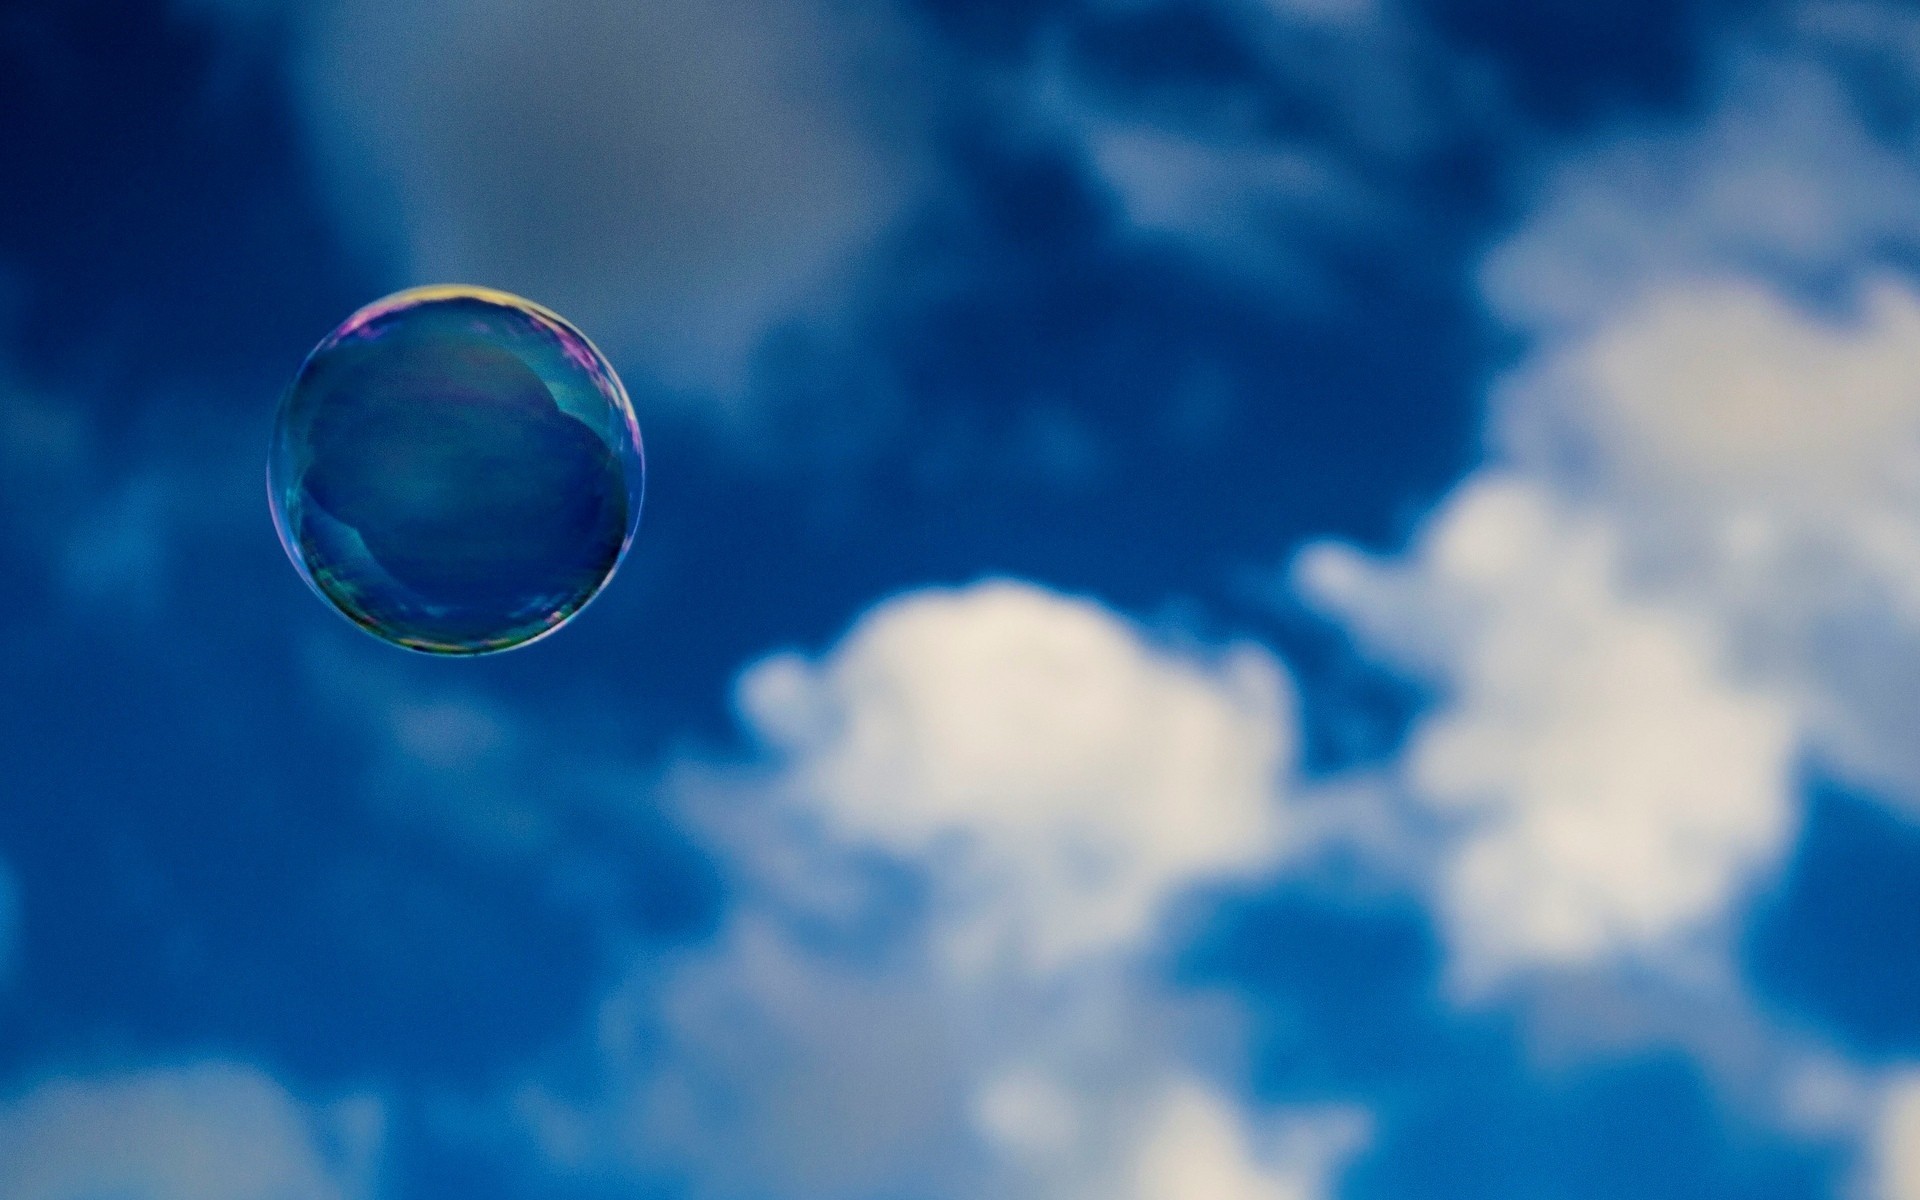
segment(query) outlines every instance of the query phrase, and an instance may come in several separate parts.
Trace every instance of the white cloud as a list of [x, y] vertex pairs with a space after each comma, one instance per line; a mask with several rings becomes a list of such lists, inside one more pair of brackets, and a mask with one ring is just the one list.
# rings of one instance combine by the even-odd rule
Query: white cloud
[[1896, 1076], [1887, 1087], [1872, 1136], [1872, 1174], [1868, 1188], [1873, 1200], [1920, 1200], [1920, 1075], [1909, 1074]]
[[824, 1198], [886, 1195], [914, 1180], [929, 1180], [929, 1195], [963, 1194], [981, 1166], [954, 1132], [962, 1127], [968, 1071], [965, 1022], [915, 964], [880, 965], [838, 962], [796, 943], [765, 920], [749, 915], [735, 922], [709, 952], [692, 958], [664, 982], [645, 970], [601, 1012], [599, 1058], [612, 1075], [611, 1115], [613, 1155], [631, 1164], [666, 1164], [692, 1175], [701, 1195], [721, 1198], [793, 1193]]
[[380, 1135], [380, 1111], [372, 1100], [355, 1100], [318, 1110], [303, 1105], [273, 1081], [247, 1067], [206, 1065], [100, 1078], [54, 1078], [0, 1105], [0, 1191], [11, 1200], [348, 1200], [372, 1196], [372, 1173]]
[[1920, 298], [1904, 283], [1877, 276], [1863, 284], [1850, 315], [1837, 319], [1807, 314], [1756, 282], [1679, 285], [1651, 295], [1592, 336], [1550, 352], [1511, 382], [1502, 400], [1504, 436], [1518, 460], [1595, 495], [1624, 525], [1641, 569], [1663, 589], [1712, 616], [1739, 660], [1792, 696], [1806, 734], [1829, 761], [1910, 802], [1920, 803], [1920, 752], [1907, 730], [1920, 716], [1920, 673], [1906, 666], [1920, 649]]
[[1920, 184], [1910, 153], [1877, 137], [1843, 83], [1814, 58], [1739, 52], [1726, 54], [1717, 81], [1721, 100], [1699, 125], [1631, 129], [1600, 145], [1582, 147], [1545, 175], [1539, 200], [1518, 230], [1486, 258], [1480, 282], [1495, 313], [1532, 334], [1579, 336], [1609, 322], [1655, 289], [1729, 274], [1818, 280], [1856, 267], [1882, 250], [1920, 243], [1920, 223], [1907, 200]]
[[1177, 1074], [1158, 1077], [1124, 1093], [1095, 1094], [1039, 1075], [1020, 1074], [994, 1081], [982, 1096], [982, 1128], [999, 1151], [1018, 1164], [1034, 1195], [1056, 1200], [1310, 1200], [1332, 1196], [1339, 1172], [1368, 1143], [1371, 1123], [1363, 1111], [1331, 1105], [1251, 1115], [1207, 1085]]
[[1496, 436], [1507, 458], [1461, 486], [1402, 565], [1371, 565], [1342, 549], [1321, 548], [1301, 560], [1301, 585], [1343, 614], [1362, 639], [1437, 682], [1446, 700], [1418, 726], [1399, 770], [1412, 792], [1460, 821], [1438, 875], [1462, 971], [1476, 977], [1532, 965], [1582, 965], [1664, 946], [1720, 922], [1793, 831], [1797, 765], [1807, 747], [1904, 797], [1920, 783], [1920, 758], [1905, 731], [1920, 717], [1920, 679], [1904, 667], [1920, 637], [1920, 305], [1906, 288], [1884, 281], [1867, 288], [1850, 322], [1817, 319], [1757, 283], [1672, 284], [1646, 293], [1584, 336], [1555, 339], [1497, 389]]
[[1189, 880], [1256, 867], [1274, 859], [1284, 833], [1277, 795], [1293, 756], [1291, 709], [1285, 682], [1271, 657], [1247, 645], [1208, 661], [1159, 649], [1095, 605], [1003, 582], [954, 593], [921, 593], [885, 605], [861, 621], [837, 649], [818, 663], [787, 654], [759, 663], [741, 678], [740, 705], [749, 727], [780, 754], [787, 783], [845, 839], [935, 863], [950, 900], [963, 909], [968, 952], [1013, 952], [1043, 965], [1141, 939], [1165, 896]]
[[[1492, 105], [1474, 67], [1416, 22], [1370, 0], [1218, 0], [1218, 17], [1264, 76], [1296, 93], [1323, 96], [1327, 130], [1276, 135], [1255, 88], [1191, 89], [1167, 104], [1156, 88], [1132, 100], [1089, 85], [1051, 49], [1010, 70], [952, 59], [911, 15], [831, 0], [670, 0], [645, 4], [345, 0], [319, 8], [266, 0], [193, 0], [239, 27], [288, 25], [299, 34], [303, 108], [337, 208], [369, 248], [398, 258], [410, 282], [468, 279], [527, 293], [576, 319], [628, 373], [738, 418], [767, 335], [798, 324], [831, 331], [879, 268], [889, 237], [939, 199], [941, 133], [954, 114], [1077, 145], [1135, 233], [1174, 240], [1267, 293], [1312, 303], [1339, 286], [1329, 251], [1419, 222], [1401, 198], [1401, 172], [1487, 117]], [[1055, 51], [1075, 38], [1040, 39]]]
[[1477, 985], [1526, 966], [1582, 967], [1626, 954], [1668, 950], [1716, 922], [1756, 872], [1772, 862], [1792, 828], [1788, 774], [1794, 747], [1791, 713], [1777, 697], [1728, 677], [1714, 627], [1634, 596], [1622, 577], [1618, 533], [1602, 518], [1567, 511], [1542, 488], [1517, 479], [1481, 478], [1455, 495], [1427, 528], [1408, 562], [1378, 566], [1345, 549], [1321, 546], [1300, 560], [1300, 583], [1375, 643], [1441, 684], [1445, 699], [1415, 727], [1400, 768], [1407, 789], [1441, 817], [1448, 832], [1436, 883], [1462, 982]]
[[347, 216], [375, 238], [395, 232], [414, 281], [469, 280], [524, 292], [574, 318], [621, 362], [699, 391], [737, 392], [758, 340], [776, 324], [825, 305], [917, 191], [919, 166], [900, 124], [912, 121], [914, 72], [903, 34], [874, 9], [772, 0], [672, 0], [638, 5], [579, 0], [561, 3], [350, 0], [312, 13], [304, 55], [308, 114]]
[[906, 1192], [931, 1197], [990, 1195], [1036, 1200], [1322, 1200], [1371, 1135], [1367, 1115], [1353, 1106], [1313, 1105], [1264, 1112], [1191, 1073], [1181, 1060], [1182, 1021], [1194, 1018], [1120, 970], [1055, 976], [1026, 991], [999, 980], [959, 980], [916, 953], [878, 963], [836, 958], [755, 914], [736, 922], [714, 948], [661, 977], [644, 970], [601, 1011], [597, 1051], [610, 1093], [583, 1107], [538, 1087], [522, 1094], [518, 1106], [552, 1159], [590, 1170], [664, 1170], [693, 1180], [696, 1195], [719, 1198], [793, 1194], [845, 1200]]
[[1753, 281], [1709, 282], [1657, 292], [1622, 312], [1587, 339], [1551, 354], [1506, 386], [1505, 420], [1520, 455], [1536, 454], [1535, 439], [1585, 437], [1608, 484], [1625, 501], [1635, 488], [1656, 488], [1662, 506], [1693, 498], [1710, 502], [1709, 519], [1724, 519], [1727, 510], [1750, 511], [1772, 522], [1853, 519], [1863, 511], [1912, 502], [1920, 486], [1913, 459], [1920, 436], [1920, 307], [1906, 286], [1882, 277], [1866, 287], [1851, 318], [1825, 320], [1795, 308]]
[[1288, 846], [1284, 791], [1293, 756], [1287, 686], [1272, 658], [1251, 647], [1200, 650], [1161, 645], [1098, 605], [1015, 582], [903, 595], [877, 606], [819, 658], [777, 654], [742, 673], [738, 706], [760, 752], [750, 764], [698, 764], [677, 777], [685, 808], [732, 864], [739, 904], [716, 943], [673, 963], [644, 962], [601, 1011], [591, 1051], [603, 1084], [585, 1099], [542, 1085], [521, 1094], [518, 1110], [553, 1158], [585, 1170], [668, 1170], [711, 1198], [790, 1193], [849, 1200], [885, 1194], [1179, 1200], [1168, 1181], [1234, 1200], [1308, 1200], [1327, 1195], [1332, 1177], [1364, 1141], [1364, 1119], [1343, 1109], [1259, 1113], [1197, 1075], [1186, 1060], [1201, 1024], [1216, 1037], [1224, 1019], [1161, 995], [1144, 966], [1165, 902], [1198, 882], [1273, 865]]
[[1920, 1075], [1898, 1078], [1889, 1086], [1873, 1136], [1873, 1180], [1872, 1193], [1874, 1200], [1920, 1200]]
[[1442, 503], [1403, 555], [1377, 559], [1328, 544], [1296, 561], [1296, 585], [1343, 620], [1360, 646], [1430, 684], [1435, 699], [1387, 772], [1415, 804], [1435, 858], [1426, 865], [1458, 982], [1484, 987], [1529, 976], [1531, 1014], [1589, 1053], [1655, 1040], [1687, 1047], [1742, 1106], [1783, 1134], [1829, 1144], [1858, 1137], [1868, 1152], [1868, 1191], [1882, 1200], [1920, 1199], [1920, 1088], [1898, 1082], [1874, 1115], [1871, 1079], [1808, 1029], [1789, 1029], [1746, 989], [1732, 951], [1745, 898], [1765, 886], [1798, 825], [1806, 769], [1836, 770], [1910, 812], [1920, 805], [1920, 440], [1920, 290], [1897, 269], [1920, 243], [1916, 146], [1857, 98], [1835, 47], [1871, 24], [1861, 6], [1825, 6], [1799, 29], [1825, 31], [1793, 53], [1734, 48], [1722, 58], [1718, 103], [1699, 121], [1620, 128], [1546, 172], [1534, 211], [1484, 261], [1480, 280], [1489, 308], [1528, 340], [1526, 355], [1490, 389], [1487, 461]]
[[1368, 1140], [1368, 1121], [1362, 1113], [1338, 1108], [1293, 1113], [1274, 1122], [1267, 1131], [1266, 1146], [1256, 1149], [1240, 1114], [1207, 1090], [1182, 1083], [1169, 1088], [1160, 1099], [1132, 1167], [1133, 1178], [1123, 1191], [1097, 1193], [1106, 1196], [1123, 1195], [1135, 1200], [1311, 1200], [1332, 1195], [1335, 1174]]
[[[1338, 546], [1313, 549], [1298, 562], [1298, 584], [1348, 622], [1361, 643], [1433, 683], [1438, 702], [1416, 725], [1395, 773], [1442, 829], [1433, 876], [1461, 978], [1483, 982], [1537, 967], [1588, 968], [1710, 944], [1792, 836], [1807, 753], [1903, 798], [1920, 798], [1920, 668], [1920, 494], [1920, 299], [1875, 261], [1920, 240], [1910, 200], [1919, 185], [1911, 150], [1872, 122], [1828, 63], [1831, 45], [1797, 54], [1729, 48], [1710, 80], [1720, 98], [1701, 121], [1620, 128], [1546, 171], [1534, 211], [1486, 258], [1480, 280], [1490, 308], [1531, 340], [1530, 353], [1492, 388], [1488, 462], [1444, 503], [1402, 560], [1371, 561]], [[1823, 313], [1790, 296], [1841, 297]]]

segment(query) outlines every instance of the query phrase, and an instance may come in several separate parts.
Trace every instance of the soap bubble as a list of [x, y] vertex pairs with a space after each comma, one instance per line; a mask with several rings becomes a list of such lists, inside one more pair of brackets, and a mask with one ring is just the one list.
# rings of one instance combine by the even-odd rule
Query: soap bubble
[[520, 646], [560, 627], [604, 586], [625, 554], [637, 525], [644, 486], [644, 456], [631, 404], [613, 370], [583, 334], [550, 310], [503, 292], [460, 285], [402, 291], [355, 312], [309, 354], [280, 405], [269, 458], [268, 487], [276, 528], [292, 560], [313, 588], [360, 628], [400, 646], [434, 654], [479, 654]]

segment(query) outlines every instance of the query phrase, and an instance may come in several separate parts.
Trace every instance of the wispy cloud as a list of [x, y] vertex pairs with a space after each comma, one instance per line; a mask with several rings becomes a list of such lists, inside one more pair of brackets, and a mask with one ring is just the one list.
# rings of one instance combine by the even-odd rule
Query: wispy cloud
[[137, 1200], [367, 1200], [372, 1196], [382, 1128], [381, 1106], [370, 1098], [351, 1099], [318, 1109], [300, 1102], [274, 1081], [249, 1067], [212, 1064], [102, 1076], [52, 1078], [0, 1104], [0, 1178], [12, 1200], [67, 1200], [82, 1196], [113, 1196]]
[[339, 207], [366, 240], [396, 250], [410, 280], [477, 280], [533, 295], [577, 320], [637, 377], [733, 401], [744, 388], [753, 353], [768, 332], [834, 302], [922, 186], [913, 115], [917, 63], [905, 31], [877, 8], [862, 12], [827, 3], [515, 4], [451, 5], [413, 0], [400, 5], [349, 3], [303, 14], [305, 105], [316, 141], [331, 162]]

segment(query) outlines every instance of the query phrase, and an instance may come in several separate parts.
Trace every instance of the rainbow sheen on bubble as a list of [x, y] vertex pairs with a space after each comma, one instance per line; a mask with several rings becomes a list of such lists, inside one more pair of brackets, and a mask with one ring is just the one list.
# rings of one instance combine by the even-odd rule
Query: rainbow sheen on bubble
[[313, 589], [359, 627], [391, 643], [430, 654], [473, 655], [519, 647], [559, 628], [601, 590], [624, 557], [638, 523], [644, 488], [644, 454], [631, 403], [612, 368], [585, 336], [557, 314], [511, 294], [473, 287], [441, 286], [397, 292], [354, 313], [311, 351], [281, 402], [269, 455], [268, 484], [275, 525], [290, 556]]

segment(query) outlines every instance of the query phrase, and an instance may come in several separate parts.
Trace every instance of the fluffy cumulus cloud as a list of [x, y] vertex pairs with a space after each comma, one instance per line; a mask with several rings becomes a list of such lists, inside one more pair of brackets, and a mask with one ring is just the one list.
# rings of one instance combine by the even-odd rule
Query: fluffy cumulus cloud
[[760, 662], [740, 682], [740, 704], [749, 726], [780, 756], [788, 785], [846, 840], [937, 863], [962, 926], [991, 940], [969, 951], [1008, 951], [1043, 965], [1141, 939], [1167, 893], [1189, 879], [1259, 865], [1274, 855], [1283, 833], [1275, 787], [1290, 763], [1292, 734], [1285, 684], [1270, 656], [1246, 646], [1208, 664], [1160, 651], [1092, 604], [1016, 585], [991, 584], [963, 593], [918, 595], [868, 616], [830, 656], [814, 663], [790, 654]]
[[1862, 283], [1844, 314], [1816, 315], [1753, 283], [1704, 285], [1664, 290], [1584, 342], [1549, 356], [1509, 397], [1509, 437], [1523, 457], [1545, 463], [1584, 460], [1582, 479], [1630, 529], [1646, 572], [1657, 585], [1714, 615], [1746, 666], [1791, 694], [1808, 739], [1830, 763], [1905, 803], [1920, 799], [1920, 757], [1907, 731], [1920, 711], [1920, 676], [1910, 667], [1920, 634], [1920, 298], [1905, 283], [1877, 277]]
[[1910, 734], [1920, 710], [1920, 394], [1920, 298], [1875, 258], [1912, 244], [1913, 150], [1835, 70], [1835, 40], [1822, 34], [1795, 51], [1732, 48], [1719, 57], [1716, 104], [1697, 122], [1622, 129], [1546, 171], [1535, 210], [1487, 257], [1480, 277], [1491, 310], [1529, 340], [1531, 351], [1492, 388], [1488, 463], [1439, 508], [1402, 559], [1372, 559], [1335, 545], [1313, 548], [1298, 561], [1299, 586], [1351, 627], [1360, 645], [1432, 683], [1439, 700], [1415, 727], [1395, 772], [1409, 795], [1444, 822], [1435, 885], [1462, 973], [1485, 980], [1536, 967], [1601, 966], [1625, 956], [1663, 955], [1722, 929], [1791, 838], [1806, 770], [1840, 771], [1903, 804], [1920, 795], [1920, 761]]
[[1247, 647], [1201, 651], [1164, 646], [1098, 605], [1015, 583], [989, 583], [958, 591], [913, 593], [878, 606], [824, 656], [774, 655], [743, 673], [738, 705], [761, 751], [752, 762], [690, 768], [681, 785], [690, 814], [728, 848], [743, 900], [716, 943], [668, 966], [648, 962], [603, 1006], [592, 1049], [602, 1083], [588, 1102], [555, 1088], [529, 1088], [519, 1109], [556, 1160], [670, 1165], [706, 1195], [966, 1195], [1313, 1200], [1368, 1138], [1365, 1114], [1329, 1105], [1263, 1111], [1238, 1099], [1189, 1053], [1210, 1017], [1160, 992], [1147, 965], [1167, 902], [1195, 884], [1272, 864], [1287, 843], [1285, 787], [1293, 750], [1286, 681], [1267, 654]]
[[1624, 580], [1618, 530], [1591, 515], [1568, 511], [1544, 488], [1512, 478], [1477, 479], [1436, 516], [1409, 560], [1381, 567], [1343, 549], [1323, 548], [1301, 561], [1302, 584], [1380, 646], [1443, 684], [1446, 699], [1416, 727], [1401, 769], [1409, 789], [1448, 821], [1450, 847], [1439, 868], [1439, 893], [1466, 980], [1478, 981], [1528, 965], [1581, 966], [1623, 954], [1669, 948], [1717, 919], [1758, 869], [1770, 865], [1792, 827], [1788, 794], [1793, 742], [1789, 709], [1777, 696], [1729, 676], [1715, 627], [1636, 596]]
[[[1809, 780], [1835, 776], [1910, 816], [1920, 803], [1920, 381], [1920, 292], [1909, 272], [1917, 147], [1843, 68], [1842, 35], [1870, 11], [1795, 17], [1798, 49], [1733, 47], [1721, 56], [1711, 104], [1697, 120], [1621, 127], [1543, 171], [1535, 208], [1484, 260], [1479, 278], [1490, 312], [1519, 336], [1525, 352], [1490, 387], [1486, 460], [1422, 523], [1403, 553], [1373, 556], [1336, 543], [1311, 547], [1294, 562], [1294, 586], [1347, 629], [1360, 651], [1426, 683], [1433, 698], [1386, 769], [1432, 857], [1418, 864], [1440, 914], [1454, 978], [1480, 998], [1523, 981], [1609, 981], [1619, 995], [1655, 977], [1714, 995], [1712, 1025], [1766, 1009], [1744, 995], [1729, 953], [1754, 895], [1771, 885], [1797, 830]], [[1819, 1123], [1860, 1144], [1866, 1192], [1892, 1200], [1920, 1193], [1913, 1086], [1896, 1081], [1883, 1105], [1831, 1104]], [[1727, 1080], [1810, 1034], [1762, 1014], [1754, 1043], [1716, 1066]], [[1714, 1041], [1711, 1030], [1671, 1034], [1698, 1049]]]
[[474, 279], [532, 295], [575, 318], [619, 358], [675, 386], [735, 392], [764, 333], [829, 302], [918, 189], [916, 152], [899, 128], [913, 101], [877, 97], [916, 78], [904, 34], [879, 12], [846, 5], [749, 0], [539, 4], [497, 0], [477, 5], [421, 0], [349, 3], [293, 11], [302, 46], [306, 112], [349, 224], [401, 255], [412, 280]]
[[243, 1066], [205, 1065], [97, 1078], [54, 1078], [0, 1104], [0, 1190], [12, 1200], [72, 1200], [110, 1196], [120, 1200], [355, 1200], [371, 1196], [381, 1117], [377, 1102], [354, 1099], [321, 1110], [302, 1104], [271, 1079]]

